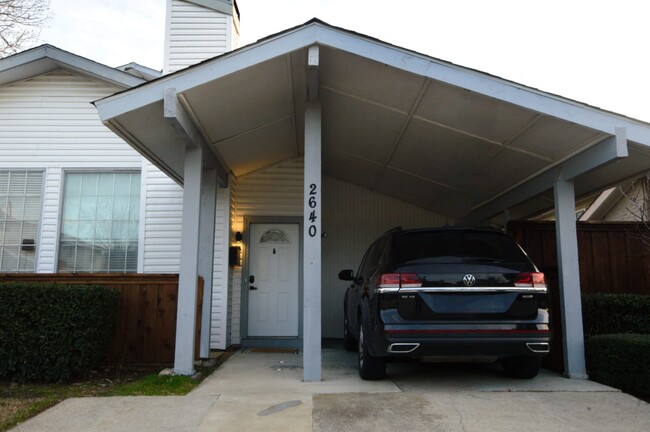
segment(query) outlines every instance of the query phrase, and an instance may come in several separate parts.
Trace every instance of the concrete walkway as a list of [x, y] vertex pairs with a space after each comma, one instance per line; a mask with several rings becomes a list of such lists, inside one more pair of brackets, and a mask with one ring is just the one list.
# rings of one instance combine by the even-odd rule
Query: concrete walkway
[[261, 432], [288, 431], [353, 431], [360, 430], [413, 432], [418, 431], [545, 431], [647, 431], [650, 424], [650, 405], [613, 389], [589, 381], [569, 380], [545, 370], [537, 379], [520, 381], [507, 378], [494, 365], [445, 365], [412, 363], [387, 365], [388, 379], [378, 382], [364, 382], [358, 376], [355, 365], [355, 355], [339, 349], [324, 349], [323, 354], [323, 383], [302, 383], [302, 358], [301, 354], [237, 353], [191, 393], [183, 397], [126, 397], [69, 399], [18, 427], [16, 431], [250, 431]]

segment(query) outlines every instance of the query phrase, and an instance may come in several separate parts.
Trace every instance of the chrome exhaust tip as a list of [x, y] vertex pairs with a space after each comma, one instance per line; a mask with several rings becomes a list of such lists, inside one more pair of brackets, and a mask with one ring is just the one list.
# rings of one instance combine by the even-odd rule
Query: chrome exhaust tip
[[388, 348], [388, 353], [394, 353], [405, 354], [410, 353], [416, 350], [420, 345], [419, 343], [392, 343]]
[[537, 343], [526, 343], [527, 348], [532, 352], [535, 353], [540, 354], [544, 354], [549, 353], [550, 349], [549, 343], [543, 342], [539, 342]]

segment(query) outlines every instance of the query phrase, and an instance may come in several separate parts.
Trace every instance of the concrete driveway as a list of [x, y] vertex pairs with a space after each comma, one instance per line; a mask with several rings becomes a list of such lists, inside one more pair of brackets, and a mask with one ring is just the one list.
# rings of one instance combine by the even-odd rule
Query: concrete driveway
[[182, 397], [124, 397], [69, 399], [20, 426], [15, 431], [253, 431], [353, 431], [362, 430], [385, 431], [530, 431], [647, 431], [650, 424], [650, 405], [616, 390], [588, 381], [570, 380], [544, 370], [537, 379], [520, 381], [507, 378], [494, 365], [391, 364], [387, 366], [388, 379], [378, 382], [364, 382], [357, 377], [355, 355], [338, 348], [328, 348], [323, 351], [323, 381], [318, 383], [302, 383], [302, 356], [298, 354], [280, 354], [240, 352], [233, 356], [189, 395]]

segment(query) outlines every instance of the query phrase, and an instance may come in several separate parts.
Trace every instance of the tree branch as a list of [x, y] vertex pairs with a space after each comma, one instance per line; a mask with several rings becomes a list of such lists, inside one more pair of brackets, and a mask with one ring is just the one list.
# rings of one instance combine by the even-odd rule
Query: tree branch
[[0, 0], [0, 57], [14, 54], [22, 50], [29, 44], [36, 41], [39, 37], [41, 28], [46, 21], [51, 18], [49, 11], [49, 0]]

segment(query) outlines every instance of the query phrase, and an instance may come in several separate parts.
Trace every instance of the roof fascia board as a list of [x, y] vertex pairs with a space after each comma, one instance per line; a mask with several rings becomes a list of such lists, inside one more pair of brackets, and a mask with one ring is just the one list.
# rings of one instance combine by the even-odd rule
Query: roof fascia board
[[616, 135], [608, 138], [596, 145], [590, 148], [570, 159], [562, 165], [563, 169], [563, 180], [571, 180], [583, 174], [599, 167], [628, 156], [627, 140], [625, 128], [616, 128]]
[[615, 127], [627, 127], [629, 140], [650, 147], [650, 126], [620, 115], [607, 112], [537, 90], [477, 71], [448, 63], [374, 40], [330, 28], [316, 23], [316, 43], [325, 45], [377, 61], [396, 68], [462, 88], [554, 117], [558, 118], [609, 134], [615, 134]]
[[[19, 68], [24, 68], [24, 73], [17, 74], [18, 80], [25, 79], [35, 76], [34, 71], [30, 66], [42, 61], [52, 61], [60, 68], [65, 69], [101, 80], [118, 86], [124, 88], [130, 88], [146, 82], [146, 80], [136, 77], [127, 73], [62, 50], [50, 45], [43, 45], [43, 46], [14, 55], [0, 60], [0, 74], [12, 70], [16, 70]], [[48, 67], [48, 71], [55, 70], [55, 67]], [[41, 74], [45, 69], [40, 68], [39, 70]]]
[[580, 217], [579, 221], [599, 220], [611, 210], [621, 197], [620, 188], [614, 187], [602, 192], [586, 210]]
[[313, 26], [307, 26], [271, 39], [263, 41], [249, 47], [245, 47], [237, 51], [175, 73], [167, 77], [163, 77], [137, 89], [133, 89], [96, 101], [95, 105], [98, 110], [101, 120], [105, 122], [120, 115], [162, 100], [166, 88], [175, 88], [178, 94], [190, 89], [266, 61], [314, 44], [316, 39]]
[[182, 0], [188, 3], [190, 3], [220, 12], [231, 16], [235, 15], [234, 10], [235, 10], [234, 5], [229, 2], [220, 0]]
[[[143, 88], [132, 90], [139, 92], [138, 96], [130, 98], [132, 92], [126, 92], [97, 102], [101, 117], [105, 120], [160, 100], [165, 87], [174, 87], [180, 92], [264, 61], [313, 44], [320, 44], [361, 56], [418, 75], [423, 76], [526, 108], [543, 114], [561, 119], [611, 135], [615, 133], [615, 127], [626, 127], [629, 140], [645, 146], [650, 146], [650, 126], [641, 122], [530, 88], [476, 71], [435, 59], [359, 35], [333, 28], [318, 22], [313, 22], [306, 25], [252, 45], [156, 81]], [[125, 98], [125, 104], [112, 104], [116, 100]]]
[[47, 57], [47, 46], [44, 45], [30, 50], [26, 51], [7, 57], [0, 59], [0, 73], [13, 69], [38, 60]]
[[142, 80], [149, 81], [158, 78], [162, 76], [162, 72], [139, 64], [135, 62], [132, 62], [115, 68], [119, 70], [127, 73], [130, 75], [134, 75], [128, 70], [133, 70], [143, 75]]
[[486, 220], [503, 211], [519, 204], [552, 188], [558, 179], [567, 180], [572, 180], [578, 176], [620, 159], [628, 156], [625, 128], [616, 128], [616, 135], [607, 138], [589, 149], [542, 173], [526, 180], [488, 201], [478, 206], [465, 218], [465, 222], [474, 222]]

